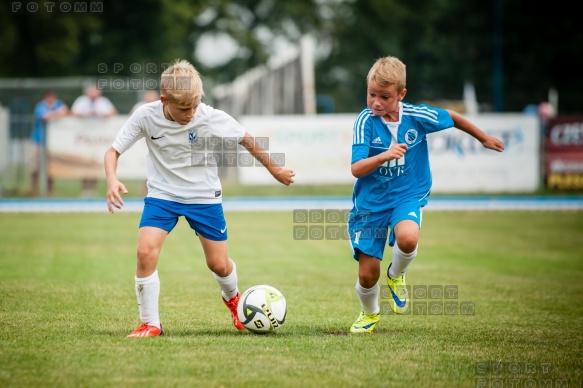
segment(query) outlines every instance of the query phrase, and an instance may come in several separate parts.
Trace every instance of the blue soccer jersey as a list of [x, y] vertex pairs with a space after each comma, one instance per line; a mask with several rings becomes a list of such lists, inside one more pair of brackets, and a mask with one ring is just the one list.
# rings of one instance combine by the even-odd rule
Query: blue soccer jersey
[[352, 198], [354, 207], [360, 211], [380, 211], [392, 209], [404, 202], [417, 201], [421, 202], [421, 206], [425, 205], [431, 189], [432, 181], [427, 141], [427, 135], [454, 126], [453, 120], [448, 112], [444, 109], [422, 105], [414, 105], [406, 103], [400, 103], [399, 116], [399, 122], [386, 122], [382, 117], [376, 116], [367, 108], [360, 113], [355, 122], [353, 132], [352, 157], [351, 163], [377, 155], [387, 150], [393, 145], [399, 143], [407, 144], [408, 149], [402, 158], [386, 162], [368, 175], [358, 178], [355, 184]]

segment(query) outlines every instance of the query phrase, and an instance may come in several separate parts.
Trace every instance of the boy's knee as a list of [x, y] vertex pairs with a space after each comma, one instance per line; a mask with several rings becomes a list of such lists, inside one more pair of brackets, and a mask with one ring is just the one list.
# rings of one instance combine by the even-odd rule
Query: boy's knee
[[359, 284], [364, 288], [369, 289], [373, 287], [377, 284], [379, 278], [379, 274], [373, 275], [375, 274], [359, 274]]
[[137, 258], [138, 262], [145, 263], [153, 261], [157, 261], [159, 250], [155, 249], [151, 249], [153, 248], [147, 246], [143, 247], [138, 247], [137, 252]]
[[397, 241], [396, 245], [401, 252], [405, 254], [413, 253], [416, 249], [418, 244], [418, 239], [411, 236], [407, 236], [409, 237], [402, 238]]
[[229, 260], [213, 259], [215, 260], [208, 260], [207, 263], [208, 268], [214, 273], [218, 276], [223, 277], [229, 276], [232, 271], [232, 268], [230, 264]]
[[143, 260], [150, 255], [149, 254], [149, 253], [151, 250], [145, 247], [138, 247], [136, 254], [137, 256], [138, 261], [142, 261]]

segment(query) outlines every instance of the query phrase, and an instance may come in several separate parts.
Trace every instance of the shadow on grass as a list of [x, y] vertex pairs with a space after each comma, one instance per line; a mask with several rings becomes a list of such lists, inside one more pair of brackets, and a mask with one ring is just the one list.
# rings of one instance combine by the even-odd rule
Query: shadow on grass
[[[165, 325], [164, 333], [164, 337], [172, 337], [176, 338], [187, 337], [239, 337], [243, 336], [263, 338], [273, 338], [280, 337], [287, 338], [296, 337], [347, 336], [357, 336], [360, 334], [353, 334], [349, 332], [349, 328], [316, 327], [308, 325], [300, 325], [294, 324], [293, 326], [283, 327], [275, 332], [258, 334], [246, 330], [240, 331], [233, 328], [228, 328], [220, 327], [212, 328], [208, 327], [199, 329], [185, 326], [173, 328]], [[101, 328], [94, 331], [97, 335], [115, 338], [126, 337], [132, 331], [130, 327], [126, 330], [112, 329], [109, 330]], [[371, 333], [363, 333], [359, 335], [403, 335], [406, 332], [393, 328], [386, 328], [378, 327]]]

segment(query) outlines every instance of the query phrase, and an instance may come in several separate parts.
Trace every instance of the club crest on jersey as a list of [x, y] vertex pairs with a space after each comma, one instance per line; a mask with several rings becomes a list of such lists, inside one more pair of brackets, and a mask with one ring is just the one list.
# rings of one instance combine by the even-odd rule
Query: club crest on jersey
[[409, 129], [405, 134], [405, 140], [407, 144], [414, 144], [416, 141], [418, 137], [418, 133], [417, 130], [413, 129]]
[[189, 131], [188, 134], [188, 140], [190, 144], [192, 144], [196, 142], [197, 136], [197, 131]]

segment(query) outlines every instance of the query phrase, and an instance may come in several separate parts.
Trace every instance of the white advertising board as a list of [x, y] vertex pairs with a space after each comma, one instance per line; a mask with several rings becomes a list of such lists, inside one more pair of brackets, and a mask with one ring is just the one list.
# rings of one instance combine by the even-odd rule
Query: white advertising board
[[[462, 193], [531, 192], [538, 189], [540, 182], [540, 143], [539, 122], [536, 117], [519, 114], [484, 114], [468, 118], [487, 133], [500, 138], [505, 142], [506, 150], [500, 153], [486, 149], [475, 139], [459, 130], [452, 128], [427, 136], [433, 179], [433, 193]], [[269, 154], [284, 153], [285, 165], [296, 172], [295, 184], [300, 185], [354, 183], [355, 179], [350, 172], [352, 129], [356, 114], [337, 115], [289, 116], [253, 116], [243, 117], [241, 122], [253, 136], [269, 138]], [[246, 185], [278, 184], [263, 167], [238, 167], [239, 182]]]
[[[489, 134], [501, 138], [507, 148], [501, 153], [485, 149], [474, 139], [461, 131], [451, 128], [428, 136], [428, 142], [433, 179], [433, 193], [468, 193], [531, 192], [539, 188], [541, 176], [541, 157], [539, 123], [537, 117], [519, 114], [482, 114], [469, 119]], [[296, 172], [295, 185], [340, 184], [353, 184], [355, 179], [350, 172], [352, 129], [356, 114], [338, 114], [334, 115], [245, 116], [240, 121], [253, 136], [262, 139], [261, 144], [267, 144], [268, 152]], [[104, 178], [103, 159], [104, 154], [127, 119], [126, 114], [108, 119], [81, 119], [68, 117], [50, 123], [48, 133], [49, 175], [54, 178]], [[119, 159], [118, 173], [119, 179], [145, 179], [146, 141], [140, 140]], [[237, 171], [239, 182], [246, 185], [278, 184], [262, 166], [238, 166]]]
[[[77, 179], [88, 178], [100, 179], [105, 177], [103, 162], [104, 154], [113, 142], [118, 132], [127, 120], [128, 115], [121, 115], [110, 118], [80, 118], [68, 117], [54, 121], [49, 124], [47, 141], [48, 157], [48, 175], [54, 178], [66, 179], [73, 178]], [[119, 179], [145, 179], [145, 169], [146, 143], [142, 138], [134, 146], [119, 158], [117, 173]]]
[[[350, 173], [352, 130], [354, 115], [314, 115], [310, 116], [296, 115], [283, 115], [281, 116], [246, 116], [241, 119], [243, 126], [255, 137], [264, 137], [268, 139], [269, 147], [268, 151], [270, 155], [279, 156], [283, 154], [286, 166], [292, 168], [296, 174], [295, 181], [299, 184], [326, 184], [349, 183], [354, 182], [355, 178]], [[238, 167], [238, 178], [240, 183], [248, 185], [280, 184], [262, 167]]]
[[501, 153], [484, 148], [477, 140], [459, 130], [452, 128], [428, 136], [428, 142], [433, 181], [433, 193], [466, 193], [533, 192], [539, 188], [541, 167], [540, 150], [540, 131], [538, 117], [519, 114], [484, 114], [468, 118], [486, 133], [501, 139], [505, 145], [505, 150]]

